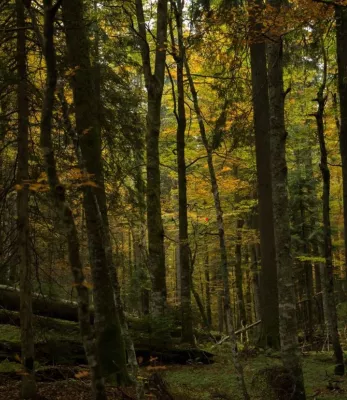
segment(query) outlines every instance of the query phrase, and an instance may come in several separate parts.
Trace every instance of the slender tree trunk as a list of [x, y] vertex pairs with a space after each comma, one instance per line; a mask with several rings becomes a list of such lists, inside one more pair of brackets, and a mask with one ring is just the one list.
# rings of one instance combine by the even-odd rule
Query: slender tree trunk
[[[6, 240], [7, 232], [6, 221], [8, 217], [5, 213], [6, 201], [5, 195], [2, 202], [2, 206], [0, 210], [0, 276], [0, 280], [1, 284], [7, 284], [11, 283], [10, 278], [10, 267], [7, 262]], [[0, 102], [0, 128], [1, 146], [3, 146], [6, 135], [8, 131], [9, 123], [7, 114], [8, 110], [8, 99], [3, 98]], [[0, 155], [0, 185], [3, 186], [6, 178], [6, 166], [4, 162], [4, 155], [2, 152]]]
[[194, 284], [192, 282], [191, 288], [194, 298], [198, 307], [199, 311], [201, 315], [202, 321], [205, 328], [209, 330], [210, 328], [208, 320], [204, 307], [203, 303], [198, 292], [195, 288]]
[[205, 251], [206, 251], [204, 263], [204, 271], [205, 281], [206, 301], [206, 312], [208, 324], [211, 330], [212, 324], [212, 316], [211, 301], [211, 297], [210, 276], [210, 269], [209, 256], [209, 252], [207, 242], [206, 245]]
[[[324, 327], [323, 332], [327, 334], [328, 335], [330, 335], [329, 328], [329, 305], [326, 287], [327, 287], [327, 281], [328, 283], [326, 266], [324, 263], [320, 263], [319, 266], [319, 270], [320, 278], [322, 285], [322, 305], [323, 317], [322, 321], [324, 325]], [[329, 341], [330, 343], [330, 339], [329, 337]], [[324, 249], [323, 252], [324, 254]]]
[[56, 165], [52, 139], [52, 124], [57, 78], [56, 61], [54, 41], [54, 21], [60, 2], [56, 3], [53, 7], [51, 0], [45, 0], [44, 7], [44, 42], [43, 52], [45, 57], [47, 78], [42, 109], [40, 143], [51, 194], [54, 200], [55, 206], [59, 214], [68, 245], [69, 260], [74, 281], [78, 297], [78, 305], [80, 328], [83, 344], [91, 371], [93, 396], [94, 400], [107, 400], [103, 377], [102, 377], [92, 330], [90, 323], [89, 292], [87, 287], [80, 255], [78, 235], [72, 212], [65, 199], [65, 190], [64, 186], [60, 184], [56, 169]]
[[116, 306], [114, 288], [112, 281], [114, 268], [106, 202], [101, 151], [101, 138], [97, 112], [94, 106], [97, 102], [89, 53], [89, 41], [86, 29], [84, 7], [82, 0], [62, 0], [63, 21], [65, 29], [69, 67], [74, 71], [71, 81], [73, 93], [76, 121], [76, 127], [81, 153], [81, 159], [85, 172], [95, 180], [96, 186], [86, 187], [84, 191], [84, 204], [89, 245], [91, 253], [94, 303], [95, 309], [95, 330], [102, 371], [105, 376], [117, 380], [118, 384], [125, 384], [129, 382], [129, 378], [126, 368], [126, 357], [119, 316], [119, 310]]
[[[270, 117], [270, 133], [272, 177], [272, 190], [274, 225], [278, 286], [280, 339], [283, 364], [291, 372], [295, 385], [295, 391], [292, 398], [296, 400], [306, 400], [301, 361], [298, 346], [296, 309], [296, 302], [293, 278], [293, 262], [291, 252], [291, 243], [287, 184], [286, 143], [287, 133], [285, 129], [284, 106], [285, 95], [283, 85], [283, 45], [281, 36], [272, 33], [268, 45], [268, 74]], [[285, 3], [281, 0], [269, 0], [268, 4], [279, 11]]]
[[250, 247], [246, 246], [244, 248], [244, 252], [245, 264], [247, 268], [245, 272], [246, 283], [245, 302], [245, 310], [248, 323], [248, 324], [252, 324], [254, 321], [253, 322], [252, 307], [252, 303], [251, 282], [251, 274], [250, 261], [249, 248]]
[[237, 353], [237, 343], [233, 323], [230, 294], [228, 265], [227, 254], [225, 239], [225, 233], [223, 216], [223, 212], [221, 204], [218, 184], [213, 161], [213, 152], [212, 148], [208, 142], [204, 123], [201, 111], [199, 105], [198, 97], [187, 59], [185, 59], [185, 68], [188, 81], [193, 100], [194, 107], [198, 120], [201, 138], [206, 151], [211, 184], [211, 190], [213, 195], [218, 229], [220, 253], [221, 272], [223, 283], [223, 291], [224, 313], [226, 320], [226, 330], [231, 339], [233, 360], [237, 373], [237, 375], [242, 393], [245, 400], [249, 399], [243, 373], [243, 369]]
[[336, 32], [336, 48], [338, 72], [338, 87], [340, 102], [340, 130], [339, 135], [342, 166], [343, 192], [344, 231], [345, 261], [346, 280], [347, 278], [347, 49], [347, 8], [344, 6], [335, 6]]
[[236, 292], [238, 309], [239, 319], [240, 325], [241, 327], [247, 324], [247, 320], [245, 306], [243, 291], [243, 284], [242, 261], [242, 230], [244, 223], [243, 219], [238, 219], [236, 226], [236, 234], [235, 257], [235, 274]]
[[[178, 41], [178, 50], [173, 54], [177, 67], [177, 108], [175, 111], [177, 122], [177, 130], [176, 134], [177, 150], [178, 185], [179, 199], [179, 247], [181, 290], [181, 294], [182, 334], [182, 342], [194, 343], [192, 314], [191, 303], [191, 280], [190, 251], [188, 237], [187, 186], [186, 174], [185, 147], [186, 115], [185, 106], [184, 79], [184, 66], [185, 50], [183, 40], [183, 5], [181, 0], [177, 0], [177, 3], [172, 3], [174, 8]], [[173, 48], [176, 48], [173, 29], [170, 23], [170, 34]]]
[[36, 390], [34, 364], [34, 339], [32, 321], [33, 316], [32, 307], [32, 293], [30, 249], [29, 208], [29, 190], [28, 185], [24, 182], [29, 180], [29, 151], [28, 147], [29, 133], [29, 110], [27, 73], [26, 56], [26, 31], [24, 28], [26, 24], [25, 19], [25, 10], [22, 0], [16, 0], [17, 25], [19, 29], [17, 35], [17, 60], [18, 82], [17, 102], [18, 110], [18, 153], [17, 176], [17, 184], [19, 188], [17, 192], [17, 212], [18, 244], [20, 275], [20, 309], [21, 331], [21, 356], [24, 369], [22, 380], [21, 394], [23, 399], [33, 399], [36, 395]]
[[[6, 284], [8, 281], [8, 269], [4, 262], [5, 258], [4, 257], [4, 237], [5, 239], [4, 230], [5, 226], [4, 226], [3, 205], [0, 210], [0, 284]], [[7, 130], [6, 127], [6, 118], [2, 102], [0, 102], [0, 137], [4, 138]], [[0, 154], [0, 185], [3, 186], [3, 154]], [[0, 140], [0, 146], [3, 147], [3, 140]]]
[[255, 321], [262, 319], [260, 300], [259, 276], [258, 265], [256, 247], [253, 243], [250, 247], [251, 257], [251, 262], [252, 282], [253, 296], [254, 306]]
[[254, 114], [254, 123], [256, 150], [256, 156], [258, 187], [259, 217], [261, 256], [261, 271], [260, 288], [262, 315], [261, 337], [260, 344], [278, 349], [280, 344], [279, 333], [278, 294], [276, 260], [272, 198], [271, 166], [270, 157], [270, 120], [266, 52], [266, 44], [261, 33], [262, 29], [261, 25], [257, 20], [257, 6], [263, 6], [262, 0], [256, 0], [251, 2], [251, 7], [250, 18], [254, 34], [250, 48], [251, 58], [252, 90]]
[[324, 254], [326, 271], [322, 274], [323, 290], [323, 299], [325, 318], [328, 325], [328, 332], [331, 336], [335, 359], [335, 373], [339, 375], [344, 375], [344, 369], [343, 353], [339, 337], [334, 288], [334, 282], [332, 244], [330, 213], [330, 171], [328, 165], [328, 155], [325, 142], [324, 123], [324, 111], [327, 97], [324, 93], [326, 87], [327, 71], [327, 59], [324, 45], [322, 43], [324, 68], [323, 73], [323, 82], [317, 94], [318, 111], [314, 114], [317, 124], [317, 132], [321, 155], [320, 166], [323, 183], [323, 220], [324, 242]]
[[149, 290], [146, 286], [147, 280], [147, 270], [146, 266], [147, 262], [146, 227], [146, 221], [145, 217], [146, 211], [146, 199], [145, 201], [146, 192], [145, 183], [142, 174], [142, 169], [141, 165], [144, 164], [144, 144], [142, 140], [139, 140], [138, 145], [134, 151], [134, 158], [137, 166], [136, 171], [136, 178], [135, 182], [138, 205], [139, 205], [139, 225], [137, 228], [139, 241], [140, 271], [141, 289], [140, 293], [141, 303], [141, 310], [144, 315], [148, 315], [150, 306], [149, 301]]
[[[318, 209], [317, 211], [316, 186], [313, 170], [312, 159], [312, 153], [310, 148], [305, 155], [304, 163], [305, 161], [306, 178], [308, 191], [306, 195], [308, 199], [308, 203], [309, 225], [305, 225], [307, 231], [305, 236], [312, 236], [312, 233], [317, 230], [317, 218]], [[307, 279], [312, 279], [312, 304], [314, 299], [316, 306], [316, 314], [315, 316], [312, 309], [313, 317], [313, 324], [316, 323], [321, 324], [323, 320], [322, 288], [321, 283], [319, 266], [319, 262], [314, 262], [313, 265], [314, 274], [311, 267], [311, 276]], [[320, 257], [319, 245], [318, 244], [319, 239], [315, 235], [310, 241], [307, 237], [309, 244], [309, 248], [313, 257]], [[313, 273], [314, 277], [315, 286], [313, 291]]]
[[146, 37], [146, 30], [144, 13], [142, 0], [136, 0], [136, 11], [140, 41], [142, 60], [146, 89], [147, 89], [147, 129], [146, 140], [147, 162], [147, 219], [148, 241], [148, 262], [152, 283], [152, 311], [154, 316], [158, 316], [163, 315], [166, 307], [166, 275], [164, 241], [164, 231], [161, 212], [160, 164], [159, 149], [159, 139], [161, 123], [161, 108], [164, 83], [167, 37], [167, 0], [159, 0], [157, 4], [157, 21], [156, 25], [157, 35], [154, 68], [154, 73], [152, 73], [149, 44]]
[[[254, 230], [254, 236], [253, 240], [254, 242], [249, 245], [250, 259], [250, 265], [252, 290], [253, 294], [254, 312], [254, 320], [257, 321], [263, 319], [261, 307], [260, 296], [260, 286], [259, 277], [260, 273], [258, 265], [258, 250], [259, 244], [256, 243], [257, 238], [256, 236], [258, 228], [259, 218], [254, 209], [250, 217], [249, 224], [250, 228]], [[258, 340], [262, 331], [260, 326], [259, 328], [256, 328], [256, 333], [254, 337], [258, 336], [257, 338]]]
[[[322, 327], [324, 324], [324, 317], [322, 291], [322, 285], [320, 269], [320, 263], [315, 261], [314, 266], [315, 288], [315, 296], [317, 319], [317, 323], [321, 325]], [[318, 250], [313, 254], [318, 257]]]
[[[307, 313], [307, 320], [305, 315], [304, 317], [305, 318], [306, 336], [308, 341], [312, 341], [313, 329], [313, 278], [312, 263], [308, 260], [303, 262], [304, 270], [304, 286], [306, 294], [306, 299], [305, 306]], [[301, 220], [300, 222], [302, 227], [301, 230], [302, 252], [305, 256], [309, 256], [308, 239], [309, 234], [307, 225], [303, 199], [303, 195], [302, 188], [300, 188], [300, 216]]]

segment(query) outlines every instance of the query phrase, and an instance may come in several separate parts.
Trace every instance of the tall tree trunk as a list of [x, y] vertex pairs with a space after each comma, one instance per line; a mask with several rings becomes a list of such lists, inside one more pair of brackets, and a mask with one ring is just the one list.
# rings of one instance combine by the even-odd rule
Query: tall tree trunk
[[343, 190], [343, 200], [344, 222], [344, 236], [345, 258], [345, 262], [346, 280], [347, 278], [347, 8], [344, 6], [340, 6], [336, 5], [335, 8], [336, 30], [336, 48], [338, 72], [338, 87], [340, 102], [340, 130], [339, 135], [342, 166]]
[[22, 378], [21, 396], [25, 399], [33, 399], [36, 395], [36, 389], [34, 365], [34, 339], [32, 321], [33, 314], [32, 309], [32, 293], [30, 249], [29, 210], [29, 190], [28, 186], [25, 182], [29, 180], [29, 151], [28, 147], [29, 133], [29, 107], [26, 56], [26, 26], [24, 5], [22, 0], [16, 0], [17, 27], [19, 28], [17, 35], [17, 61], [18, 83], [17, 101], [18, 111], [18, 153], [17, 176], [17, 184], [19, 188], [17, 192], [17, 212], [18, 244], [20, 275], [20, 310], [21, 332], [21, 354], [24, 371]]
[[[226, 330], [231, 339], [233, 360], [236, 369], [241, 391], [245, 400], [248, 400], [249, 398], [244, 378], [243, 369], [238, 357], [236, 337], [234, 331], [233, 321], [231, 305], [229, 279], [229, 275], [224, 225], [222, 205], [221, 204], [218, 184], [213, 161], [213, 150], [208, 141], [203, 118], [199, 105], [198, 96], [187, 59], [185, 57], [185, 69], [193, 101], [195, 112], [198, 119], [200, 133], [202, 141], [206, 151], [211, 184], [211, 190], [213, 195], [218, 229], [219, 242], [220, 252], [221, 272], [223, 284], [223, 291], [224, 313], [226, 320]], [[225, 109], [223, 112], [225, 115], [220, 117], [226, 119]]]
[[96, 185], [84, 188], [84, 205], [89, 245], [91, 254], [94, 303], [95, 309], [95, 329], [102, 372], [105, 376], [117, 380], [118, 384], [124, 384], [129, 382], [129, 378], [126, 368], [126, 359], [124, 343], [122, 336], [119, 314], [119, 310], [116, 306], [114, 288], [112, 281], [114, 277], [111, 242], [109, 230], [103, 172], [101, 149], [101, 138], [97, 110], [95, 110], [96, 99], [93, 78], [93, 72], [90, 60], [89, 38], [86, 30], [84, 6], [82, 0], [62, 0], [63, 19], [65, 30], [69, 66], [74, 72], [71, 81], [73, 93], [76, 122], [76, 127], [81, 153], [81, 159], [85, 172], [95, 180]]
[[[181, 302], [182, 328], [182, 342], [194, 343], [191, 301], [191, 280], [190, 251], [188, 237], [188, 220], [186, 166], [185, 157], [185, 142], [186, 120], [184, 82], [184, 66], [185, 50], [183, 40], [183, 5], [181, 0], [172, 3], [175, 15], [178, 41], [178, 49], [174, 52], [173, 56], [177, 66], [177, 109], [175, 109], [175, 114], [177, 121], [177, 128], [176, 137], [178, 180], [178, 190], [179, 194], [178, 198], [179, 208], [179, 248], [181, 289], [180, 298]], [[172, 24], [170, 24], [170, 34], [173, 48], [176, 49], [174, 34]]]
[[[305, 322], [305, 327], [307, 340], [310, 341], [312, 340], [313, 330], [313, 276], [312, 265], [311, 261], [307, 260], [303, 262], [304, 272], [304, 288], [306, 293], [306, 297], [304, 305], [307, 312], [307, 320], [304, 314]], [[308, 225], [306, 221], [307, 217], [305, 211], [305, 206], [303, 196], [304, 196], [302, 187], [300, 187], [300, 212], [301, 226], [302, 254], [308, 257], [309, 255], [309, 249], [308, 245], [309, 239], [309, 229]]]
[[43, 51], [46, 63], [46, 85], [42, 109], [41, 123], [40, 144], [44, 160], [44, 166], [46, 171], [51, 194], [54, 200], [55, 206], [59, 214], [63, 228], [63, 233], [66, 238], [68, 245], [69, 260], [76, 290], [78, 297], [78, 307], [80, 328], [83, 344], [91, 371], [93, 396], [94, 400], [107, 400], [103, 378], [101, 372], [99, 361], [90, 322], [89, 291], [87, 287], [80, 255], [78, 234], [74, 220], [72, 211], [68, 205], [65, 196], [65, 188], [60, 182], [57, 173], [55, 158], [52, 139], [52, 125], [55, 96], [55, 91], [57, 83], [57, 76], [56, 61], [54, 39], [54, 23], [55, 15], [60, 5], [60, 0], [53, 6], [51, 0], [45, 0], [44, 7], [44, 30]]
[[208, 324], [211, 330], [212, 324], [212, 316], [211, 301], [211, 297], [210, 276], [210, 271], [209, 254], [208, 245], [206, 242], [205, 252], [206, 252], [205, 256], [204, 265], [205, 287], [206, 297], [206, 312]]
[[260, 344], [278, 349], [280, 344], [279, 333], [278, 296], [276, 260], [272, 198], [271, 166], [270, 155], [270, 120], [266, 52], [266, 44], [262, 35], [262, 26], [258, 21], [257, 7], [263, 6], [263, 0], [253, 0], [251, 3], [250, 18], [253, 29], [254, 36], [250, 47], [251, 59], [252, 91], [254, 114], [254, 121], [258, 190], [259, 214], [259, 220], [261, 255], [261, 271], [260, 288], [262, 316], [261, 338]]
[[147, 94], [147, 129], [146, 140], [147, 162], [147, 219], [148, 241], [148, 262], [152, 283], [152, 311], [154, 316], [163, 315], [166, 307], [166, 275], [164, 241], [164, 231], [161, 212], [160, 164], [159, 149], [159, 139], [161, 123], [161, 107], [164, 82], [167, 39], [167, 0], [159, 0], [157, 4], [157, 17], [156, 30], [157, 34], [154, 67], [154, 73], [152, 73], [149, 43], [146, 37], [146, 30], [144, 13], [142, 0], [136, 0], [136, 11], [140, 41], [143, 69]]
[[142, 140], [138, 140], [138, 145], [134, 150], [134, 158], [137, 166], [136, 169], [135, 183], [138, 206], [138, 213], [139, 225], [136, 227], [139, 247], [139, 262], [141, 286], [140, 296], [142, 313], [145, 315], [149, 315], [149, 290], [146, 285], [147, 281], [147, 270], [146, 266], [147, 262], [146, 241], [146, 220], [145, 216], [146, 212], [146, 202], [145, 198], [146, 194], [146, 190], [142, 172], [142, 166], [144, 163], [144, 144]]
[[250, 248], [251, 258], [250, 256], [251, 264], [251, 272], [253, 296], [254, 306], [255, 321], [262, 319], [261, 311], [260, 298], [259, 277], [258, 264], [256, 246], [257, 245], [253, 244], [249, 246], [251, 247]]
[[[4, 231], [5, 226], [4, 223], [4, 217], [3, 212], [1, 206], [0, 213], [0, 284], [6, 284], [8, 281], [8, 268], [5, 263], [4, 250], [5, 246], [4, 240], [5, 236]], [[5, 138], [7, 130], [6, 114], [5, 109], [4, 102], [0, 101], [0, 137]], [[0, 185], [3, 186], [4, 179], [3, 178], [3, 155], [1, 152], [0, 157]], [[3, 147], [3, 139], [0, 139], [0, 146]], [[2, 203], [5, 203], [4, 199]]]
[[[313, 257], [320, 257], [319, 244], [319, 239], [316, 235], [312, 235], [317, 229], [317, 222], [318, 218], [317, 215], [318, 211], [317, 209], [316, 186], [312, 162], [312, 153], [310, 148], [306, 154], [304, 159], [306, 175], [306, 180], [308, 184], [307, 189], [308, 207], [307, 205], [309, 217], [308, 226], [306, 223], [306, 236], [313, 236], [311, 240], [308, 239], [310, 252]], [[314, 299], [316, 306], [316, 314], [315, 316], [312, 309], [313, 317], [313, 324], [316, 323], [321, 324], [323, 321], [322, 287], [321, 285], [319, 261], [313, 263], [315, 285], [313, 291], [313, 278], [312, 265], [310, 273], [312, 275], [308, 278], [312, 280], [312, 304]]]
[[[257, 238], [259, 222], [259, 216], [257, 215], [254, 209], [249, 218], [249, 224], [250, 228], [254, 230], [253, 239], [253, 243], [249, 244], [250, 260], [250, 266], [252, 285], [253, 298], [254, 308], [254, 321], [263, 320], [261, 305], [260, 296], [260, 281], [259, 277], [260, 273], [258, 265], [259, 252], [258, 249], [260, 247], [257, 242]], [[262, 331], [260, 326], [259, 328], [256, 328], [255, 338], [257, 337], [258, 341]]]
[[328, 325], [328, 333], [331, 335], [336, 366], [335, 367], [335, 373], [339, 375], [343, 375], [344, 371], [343, 352], [341, 346], [339, 337], [334, 288], [334, 282], [332, 244], [330, 213], [330, 171], [328, 165], [328, 155], [325, 142], [324, 123], [324, 111], [327, 97], [324, 93], [326, 88], [327, 70], [327, 58], [324, 43], [322, 43], [323, 59], [323, 81], [317, 94], [318, 111], [314, 114], [317, 124], [317, 132], [321, 155], [320, 166], [323, 183], [323, 220], [324, 242], [325, 274], [323, 270], [322, 278], [323, 288], [323, 299], [325, 319]]
[[[285, 129], [284, 106], [285, 95], [283, 85], [283, 47], [282, 38], [275, 33], [270, 33], [270, 39], [268, 43], [268, 78], [270, 113], [270, 137], [272, 180], [272, 190], [274, 225], [278, 283], [279, 317], [280, 339], [283, 364], [291, 372], [295, 385], [295, 391], [292, 398], [296, 400], [302, 400], [306, 399], [302, 369], [298, 345], [296, 309], [296, 302], [293, 278], [293, 262], [291, 252], [291, 243], [287, 184], [286, 143], [287, 133]], [[283, 0], [269, 0], [268, 4], [279, 12], [285, 4]]]
[[[316, 318], [317, 323], [321, 325], [322, 328], [324, 325], [324, 317], [323, 304], [322, 289], [322, 285], [320, 269], [320, 263], [315, 261], [314, 265], [315, 293], [316, 313], [317, 313]], [[314, 254], [314, 255], [318, 257], [318, 249]], [[323, 332], [323, 327], [322, 330]]]
[[235, 256], [235, 274], [236, 292], [238, 309], [239, 319], [240, 325], [241, 327], [247, 324], [247, 320], [245, 306], [243, 290], [243, 284], [242, 261], [242, 230], [244, 223], [243, 219], [238, 219], [236, 225], [236, 233]]

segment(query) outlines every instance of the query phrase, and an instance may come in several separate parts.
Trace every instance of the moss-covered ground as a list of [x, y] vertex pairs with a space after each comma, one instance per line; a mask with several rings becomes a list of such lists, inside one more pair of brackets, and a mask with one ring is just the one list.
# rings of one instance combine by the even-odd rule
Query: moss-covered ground
[[[171, 392], [176, 399], [197, 400], [222, 399], [242, 399], [238, 385], [235, 372], [230, 358], [225, 350], [223, 354], [216, 357], [216, 363], [206, 366], [198, 366], [172, 367], [163, 372], [164, 378], [169, 385]], [[324, 352], [322, 353], [311, 353], [303, 357], [303, 367], [307, 399], [324, 400], [330, 400], [334, 399], [347, 400], [347, 377], [335, 377], [333, 373], [332, 354]], [[244, 372], [249, 390], [252, 400], [268, 400], [272, 399], [271, 395], [265, 385], [263, 385], [255, 377], [260, 370], [281, 364], [278, 354], [265, 355], [267, 354], [259, 354], [248, 358], [243, 361]]]
[[[230, 354], [230, 347], [226, 342], [221, 345], [205, 349], [215, 354], [215, 364], [207, 365], [167, 366], [153, 366], [141, 368], [141, 377], [146, 380], [151, 373], [156, 372], [160, 373], [168, 384], [170, 392], [176, 400], [242, 399], [238, 385]], [[332, 354], [327, 352], [313, 352], [303, 355], [303, 366], [307, 398], [318, 400], [347, 400], [347, 377], [334, 377], [333, 370]], [[272, 400], [271, 394], [261, 380], [255, 378], [262, 369], [281, 365], [279, 354], [262, 352], [242, 351], [242, 361], [247, 384], [252, 400]], [[55, 339], [64, 340], [78, 340], [78, 328], [77, 324], [67, 322], [62, 325], [48, 326], [39, 321], [46, 328], [36, 329], [35, 342]], [[20, 343], [20, 332], [18, 327], [9, 325], [0, 325], [0, 341]], [[0, 373], [17, 371], [21, 368], [20, 363], [4, 360], [0, 364]]]

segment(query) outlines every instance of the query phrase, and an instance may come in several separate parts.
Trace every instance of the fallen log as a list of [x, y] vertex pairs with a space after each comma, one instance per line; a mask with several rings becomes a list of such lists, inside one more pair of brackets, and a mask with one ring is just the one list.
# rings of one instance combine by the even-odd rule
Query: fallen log
[[[78, 322], [78, 311], [76, 302], [53, 298], [37, 293], [33, 293], [33, 313], [42, 316], [61, 319]], [[19, 311], [20, 307], [20, 293], [18, 289], [0, 284], [0, 307], [4, 309], [15, 311]], [[91, 318], [93, 318], [93, 313], [91, 313]]]
[[[178, 364], [182, 365], [189, 364], [209, 364], [213, 363], [213, 354], [199, 349], [191, 348], [183, 349], [177, 348], [149, 347], [136, 348], [135, 350], [138, 361], [141, 366], [147, 366], [153, 364]], [[43, 365], [73, 365], [87, 364], [83, 346], [81, 342], [65, 340], [52, 340], [44, 342], [35, 343], [35, 350], [36, 360]], [[20, 359], [21, 347], [20, 343], [2, 341], [0, 344], [0, 361], [7, 359], [18, 362]]]
[[[73, 379], [83, 379], [89, 376], [88, 366], [81, 367], [79, 366], [74, 367], [72, 366], [64, 366], [60, 365], [58, 366], [54, 366], [44, 367], [37, 370], [35, 374], [35, 378], [36, 382], [53, 382], [62, 380]], [[3, 378], [15, 380], [21, 379], [23, 372], [21, 368], [17, 371], [0, 372], [0, 381], [2, 377]]]

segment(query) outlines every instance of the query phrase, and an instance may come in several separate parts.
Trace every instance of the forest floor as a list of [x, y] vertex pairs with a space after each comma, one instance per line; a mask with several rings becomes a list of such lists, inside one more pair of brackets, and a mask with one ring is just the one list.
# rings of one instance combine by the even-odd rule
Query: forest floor
[[[172, 366], [155, 366], [141, 368], [140, 376], [145, 383], [153, 372], [158, 372], [166, 382], [169, 391], [174, 400], [195, 400], [224, 399], [236, 400], [241, 399], [234, 370], [231, 361], [227, 356], [217, 357], [215, 364], [208, 365]], [[307, 399], [324, 400], [347, 400], [347, 377], [334, 377], [330, 353], [323, 353], [311, 354], [304, 357], [304, 370]], [[90, 379], [82, 374], [65, 380], [55, 380], [53, 377], [51, 382], [38, 382], [39, 395], [38, 400], [91, 400]], [[281, 365], [277, 355], [259, 355], [243, 361], [245, 375], [252, 400], [276, 400], [259, 381], [254, 378], [260, 370], [277, 365]], [[14, 374], [0, 373], [0, 400], [19, 400], [20, 383], [19, 376], [15, 379]], [[108, 399], [135, 399], [133, 390], [120, 390], [114, 387], [108, 387]], [[0, 370], [5, 371], [16, 369], [13, 363], [3, 361], [0, 365]], [[154, 391], [147, 389], [146, 398], [151, 399], [162, 398], [156, 396]]]
[[[143, 380], [146, 390], [146, 399], [162, 399], [151, 386], [150, 376], [154, 373], [158, 373], [167, 384], [168, 390], [174, 400], [200, 400], [219, 399], [242, 400], [232, 362], [230, 345], [226, 342], [217, 346], [208, 345], [205, 349], [214, 354], [214, 363], [209, 365], [163, 365], [157, 364], [155, 359], [150, 365], [141, 366], [139, 378]], [[90, 382], [86, 366], [55, 366], [38, 364], [36, 368], [38, 377], [39, 400], [91, 400]], [[307, 399], [318, 400], [347, 400], [347, 375], [343, 377], [337, 377], [333, 375], [332, 353], [328, 352], [311, 352], [303, 354], [303, 365]], [[279, 354], [274, 352], [260, 352], [253, 349], [244, 349], [241, 353], [246, 381], [252, 400], [276, 400], [276, 396], [270, 393], [260, 372], [281, 365]], [[5, 359], [0, 363], [0, 400], [19, 400], [21, 366], [19, 356], [17, 362], [13, 356], [11, 360]], [[0, 325], [0, 341], [12, 342], [19, 342], [19, 328], [7, 325]], [[124, 390], [108, 386], [108, 399], [135, 399], [132, 389]], [[55, 333], [52, 329], [50, 336]]]

